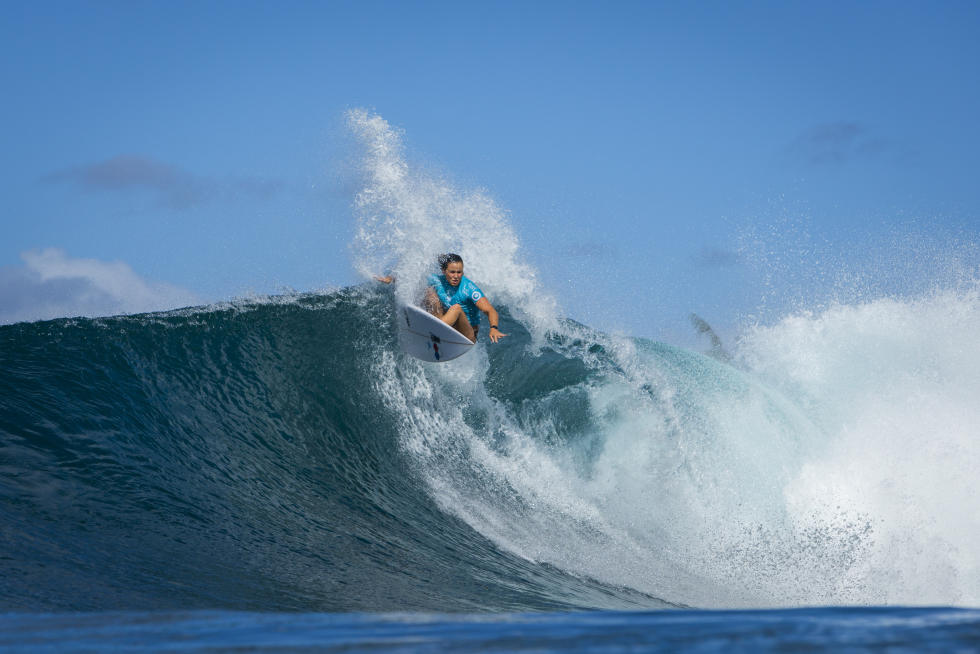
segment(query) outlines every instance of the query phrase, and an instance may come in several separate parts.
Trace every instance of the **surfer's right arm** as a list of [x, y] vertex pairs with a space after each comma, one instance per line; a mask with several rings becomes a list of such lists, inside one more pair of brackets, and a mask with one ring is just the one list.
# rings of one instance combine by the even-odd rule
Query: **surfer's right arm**
[[387, 275], [383, 276], [375, 275], [374, 278], [375, 280], [386, 284], [390, 284], [395, 281], [395, 277], [392, 275]]

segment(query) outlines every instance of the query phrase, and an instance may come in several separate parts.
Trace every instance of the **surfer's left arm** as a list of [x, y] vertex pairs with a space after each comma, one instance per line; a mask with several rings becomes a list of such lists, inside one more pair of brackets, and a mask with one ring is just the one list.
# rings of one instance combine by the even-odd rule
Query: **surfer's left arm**
[[508, 335], [503, 333], [499, 329], [499, 315], [495, 309], [485, 296], [479, 299], [476, 303], [477, 308], [486, 314], [489, 320], [490, 328], [488, 335], [490, 340], [494, 343], [497, 343], [499, 339]]

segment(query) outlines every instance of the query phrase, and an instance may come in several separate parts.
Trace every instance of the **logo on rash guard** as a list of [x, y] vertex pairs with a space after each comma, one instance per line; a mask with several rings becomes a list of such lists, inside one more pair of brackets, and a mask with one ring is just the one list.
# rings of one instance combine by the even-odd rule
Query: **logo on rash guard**
[[482, 296], [481, 292], [479, 291], [473, 291], [471, 296], [474, 301], [478, 301]]

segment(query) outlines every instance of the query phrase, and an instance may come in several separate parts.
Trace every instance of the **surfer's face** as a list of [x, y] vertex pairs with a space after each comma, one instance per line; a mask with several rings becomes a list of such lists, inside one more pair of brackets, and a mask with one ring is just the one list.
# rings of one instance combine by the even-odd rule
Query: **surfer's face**
[[444, 274], [448, 282], [453, 286], [458, 286], [463, 275], [463, 264], [460, 262], [450, 262], [444, 270]]

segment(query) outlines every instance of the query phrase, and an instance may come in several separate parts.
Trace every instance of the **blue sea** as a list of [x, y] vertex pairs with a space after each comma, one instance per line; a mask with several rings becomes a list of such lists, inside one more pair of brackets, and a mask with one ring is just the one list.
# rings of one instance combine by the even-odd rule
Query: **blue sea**
[[908, 652], [975, 652], [980, 644], [980, 614], [962, 609], [826, 609], [755, 611], [681, 611], [541, 613], [474, 615], [413, 613], [393, 614], [192, 612], [23, 614], [0, 619], [0, 651], [49, 652], [83, 651], [182, 652], [246, 651], [251, 652], [670, 652], [869, 651]]
[[[566, 319], [539, 331], [501, 305], [505, 339], [448, 364], [424, 364], [400, 353], [395, 332], [396, 293], [391, 288], [366, 285], [319, 293], [279, 296], [163, 313], [105, 318], [78, 318], [0, 326], [0, 652], [211, 651], [976, 651], [980, 646], [977, 528], [978, 344], [949, 331], [975, 329], [980, 310], [976, 293], [938, 293], [928, 298], [844, 306], [747, 331], [734, 350], [712, 356], [648, 340], [604, 334]], [[946, 315], [945, 339], [926, 331]]]

